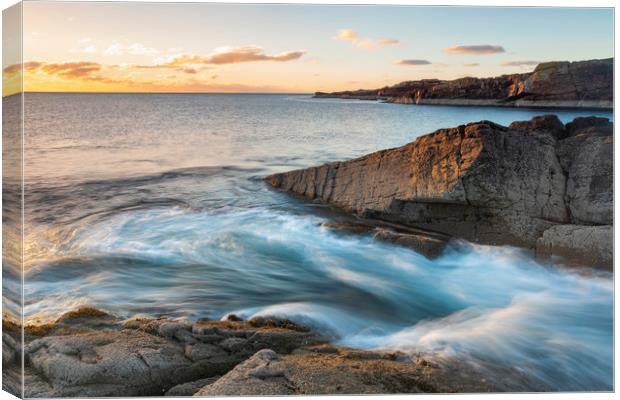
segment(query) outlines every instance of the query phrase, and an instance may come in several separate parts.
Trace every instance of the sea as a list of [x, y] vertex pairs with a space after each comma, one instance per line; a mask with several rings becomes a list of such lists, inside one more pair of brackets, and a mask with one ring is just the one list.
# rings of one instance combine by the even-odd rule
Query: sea
[[[186, 319], [267, 316], [287, 318], [315, 329], [343, 346], [436, 355], [439, 359], [457, 359], [490, 373], [507, 368], [523, 378], [523, 390], [613, 390], [613, 274], [537, 260], [528, 252], [509, 246], [462, 245], [431, 261], [411, 249], [374, 240], [370, 234], [345, 234], [324, 226], [337, 216], [330, 208], [273, 190], [262, 179], [269, 174], [360, 156], [373, 151], [403, 145], [434, 130], [487, 119], [503, 125], [545, 114], [555, 114], [565, 123], [576, 117], [595, 115], [612, 119], [612, 112], [581, 110], [523, 109], [391, 104], [373, 101], [313, 98], [307, 94], [135, 94], [27, 93], [24, 98], [24, 316], [27, 325], [48, 322], [79, 306], [93, 306], [123, 318], [144, 316]], [[11, 272], [11, 260], [4, 258], [4, 281], [19, 284], [19, 272]], [[19, 107], [20, 96], [4, 97], [5, 111]]]

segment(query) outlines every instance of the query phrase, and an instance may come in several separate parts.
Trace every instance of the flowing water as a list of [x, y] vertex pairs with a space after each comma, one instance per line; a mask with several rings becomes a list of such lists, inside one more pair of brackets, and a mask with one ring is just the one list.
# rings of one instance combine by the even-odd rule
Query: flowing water
[[[525, 389], [578, 390], [610, 390], [613, 386], [613, 275], [541, 263], [516, 248], [465, 245], [431, 261], [409, 249], [379, 242], [366, 235], [342, 235], [321, 225], [335, 217], [324, 208], [268, 188], [261, 179], [268, 174], [357, 156], [376, 150], [401, 145], [433, 130], [485, 119], [504, 124], [554, 112], [565, 122], [584, 115], [612, 116], [604, 112], [435, 106], [407, 106], [361, 101], [313, 99], [305, 95], [100, 94], [26, 94], [25, 99], [25, 255], [25, 320], [34, 323], [49, 321], [80, 305], [94, 306], [123, 317], [142, 315], [182, 318], [222, 318], [231, 312], [245, 317], [264, 315], [286, 317], [331, 335], [336, 342], [352, 347], [390, 349], [458, 358], [475, 365], [509, 366], [531, 382]], [[17, 279], [5, 272], [5, 280]]]

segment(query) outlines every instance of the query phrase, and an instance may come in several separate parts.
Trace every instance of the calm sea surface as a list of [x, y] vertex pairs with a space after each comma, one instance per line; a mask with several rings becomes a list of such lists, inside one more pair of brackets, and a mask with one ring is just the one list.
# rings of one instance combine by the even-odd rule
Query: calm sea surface
[[[586, 273], [538, 263], [516, 248], [473, 245], [430, 261], [409, 249], [378, 242], [367, 236], [341, 235], [321, 226], [332, 217], [320, 208], [268, 188], [260, 179], [268, 174], [358, 156], [376, 150], [401, 145], [433, 130], [485, 119], [504, 124], [551, 112], [567, 123], [576, 116], [597, 115], [611, 118], [611, 113], [602, 112], [434, 106], [408, 106], [359, 101], [313, 99], [305, 95], [92, 94], [27, 94], [25, 99], [26, 267], [25, 281], [26, 319], [32, 322], [50, 321], [78, 305], [91, 305], [123, 317], [143, 315], [183, 318], [222, 318], [227, 314], [284, 316], [331, 334], [336, 342], [355, 347], [396, 349], [407, 352], [427, 352], [464, 359], [478, 369], [490, 365], [506, 365], [526, 377], [529, 388], [573, 390], [612, 389], [612, 275], [604, 273]], [[7, 108], [17, 97], [3, 99]]]

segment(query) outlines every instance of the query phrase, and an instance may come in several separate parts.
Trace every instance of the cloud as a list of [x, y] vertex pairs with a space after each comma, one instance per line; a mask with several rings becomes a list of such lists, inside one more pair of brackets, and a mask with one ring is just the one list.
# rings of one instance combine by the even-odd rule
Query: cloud
[[478, 66], [481, 64], [477, 63], [464, 63], [463, 65], [467, 67], [473, 67]]
[[117, 42], [115, 42], [107, 48], [104, 52], [104, 54], [109, 55], [122, 55], [126, 53], [131, 55], [146, 56], [152, 57], [158, 54], [160, 52], [156, 49], [151, 47], [147, 47], [140, 43], [135, 43], [128, 46], [125, 46]]
[[361, 38], [357, 32], [351, 29], [340, 29], [334, 39], [344, 41], [349, 41], [359, 48], [368, 49], [373, 49], [382, 48], [389, 45], [395, 45], [400, 43], [399, 39], [389, 38], [372, 39], [368, 38]]
[[355, 41], [359, 39], [359, 34], [351, 29], [340, 29], [336, 37], [337, 40], [342, 40], [347, 41], [347, 40], [351, 41]]
[[155, 48], [146, 47], [140, 43], [135, 43], [127, 47], [127, 52], [132, 55], [153, 56], [159, 53]]
[[83, 51], [85, 53], [94, 53], [98, 50], [97, 49], [95, 46], [91, 45], [86, 47], [85, 47]]
[[123, 54], [123, 50], [122, 46], [118, 43], [114, 43], [108, 47], [104, 52], [104, 54], [109, 55], [121, 55]]
[[394, 60], [393, 63], [394, 64], [398, 65], [411, 66], [430, 65], [432, 63], [428, 61], [421, 59], [401, 59], [397, 60]]
[[[54, 75], [70, 79], [79, 79], [92, 78], [91, 73], [100, 71], [102, 66], [99, 63], [83, 61], [59, 63], [46, 63], [35, 61], [27, 61], [23, 65], [24, 70], [31, 72], [41, 71], [49, 75]], [[15, 73], [21, 70], [21, 64], [14, 64], [4, 68], [2, 73], [9, 74]]]
[[197, 74], [198, 71], [194, 68], [183, 68], [182, 71], [187, 74]]
[[258, 61], [271, 61], [282, 62], [295, 60], [300, 58], [306, 52], [302, 51], [294, 51], [282, 53], [273, 56], [264, 54], [263, 49], [259, 47], [248, 46], [246, 47], [225, 49], [205, 59], [203, 63], [208, 64], [231, 64]]
[[501, 46], [493, 45], [457, 45], [443, 49], [443, 53], [454, 55], [463, 54], [482, 55], [489, 54], [504, 53], [505, 49]]
[[534, 66], [539, 64], [541, 62], [537, 61], [506, 61], [501, 63], [502, 66]]
[[166, 62], [152, 65], [147, 65], [137, 66], [140, 68], [171, 68], [192, 65], [214, 65], [235, 64], [249, 62], [267, 61], [278, 62], [283, 62], [292, 61], [298, 59], [304, 55], [306, 51], [293, 51], [281, 53], [274, 55], [265, 54], [262, 48], [255, 46], [245, 46], [236, 48], [226, 47], [217, 49], [213, 54], [205, 56], [195, 55], [179, 55]]
[[57, 75], [64, 78], [82, 78], [89, 77], [91, 73], [99, 71], [101, 69], [101, 65], [97, 63], [84, 61], [79, 61], [77, 62], [53, 63], [41, 63], [37, 68], [50, 75]]

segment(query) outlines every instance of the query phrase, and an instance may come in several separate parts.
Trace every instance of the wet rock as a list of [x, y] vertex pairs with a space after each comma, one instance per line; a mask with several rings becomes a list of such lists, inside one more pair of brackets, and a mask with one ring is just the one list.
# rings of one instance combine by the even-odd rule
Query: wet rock
[[414, 249], [419, 253], [427, 257], [432, 259], [440, 256], [447, 246], [448, 242], [447, 240], [425, 235], [406, 233], [402, 233], [384, 229], [380, 229], [375, 233], [374, 238], [380, 240], [385, 241]]
[[599, 226], [559, 225], [546, 230], [538, 241], [536, 249], [537, 256], [546, 258], [554, 256], [578, 265], [586, 264], [608, 268], [613, 265], [613, 225]]
[[218, 380], [221, 376], [215, 376], [213, 377], [205, 378], [201, 379], [191, 382], [184, 383], [173, 387], [165, 393], [165, 396], [173, 396], [177, 397], [182, 396], [192, 396], [199, 390], [203, 387], [213, 383]]
[[[544, 232], [557, 225], [610, 225], [613, 208], [613, 142], [608, 123], [597, 119], [576, 119], [569, 131], [555, 116], [545, 116], [504, 127], [486, 120], [448, 129], [442, 129], [401, 147], [372, 153], [356, 159], [272, 175], [264, 178], [271, 186], [328, 204], [363, 217], [436, 232], [478, 243], [497, 245], [510, 244], [534, 250]], [[393, 235], [388, 229], [377, 237], [413, 247], [432, 256], [441, 251], [442, 243], [417, 235]], [[608, 257], [602, 254], [590, 259], [580, 258], [588, 266]]]
[[289, 355], [280, 355], [269, 349], [261, 350], [215, 382], [200, 389], [194, 396], [292, 395], [307, 394], [373, 394], [435, 392], [454, 392], [457, 388], [466, 391], [490, 391], [493, 387], [481, 381], [480, 377], [473, 374], [453, 380], [441, 375], [441, 368], [418, 358], [404, 362], [396, 360], [396, 356], [392, 354], [336, 348], [325, 351], [298, 351]]

